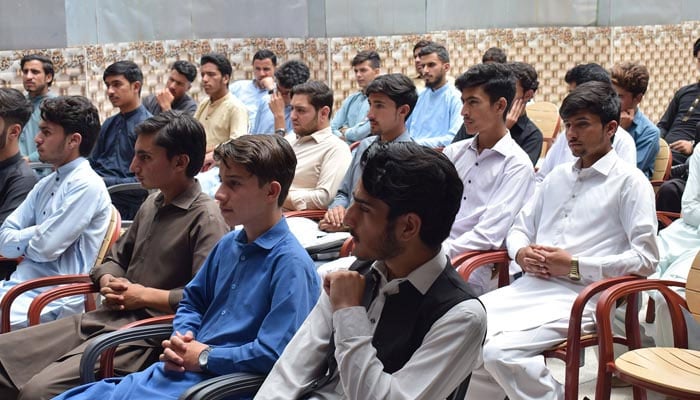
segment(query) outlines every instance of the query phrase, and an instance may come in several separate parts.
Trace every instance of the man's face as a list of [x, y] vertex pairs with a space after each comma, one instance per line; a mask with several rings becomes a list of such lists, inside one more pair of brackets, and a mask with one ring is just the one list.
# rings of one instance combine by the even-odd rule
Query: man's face
[[618, 126], [613, 120], [604, 126], [598, 116], [588, 111], [581, 111], [564, 120], [567, 141], [573, 155], [591, 161], [595, 161], [607, 153], [611, 147], [611, 138]]
[[421, 48], [416, 48], [413, 54], [414, 60], [414, 65], [417, 75], [422, 77], [422, 66], [421, 59], [419, 55]]
[[353, 202], [346, 212], [343, 222], [349, 227], [354, 243], [353, 253], [357, 258], [367, 260], [384, 260], [392, 258], [399, 254], [403, 250], [398, 241], [395, 230], [395, 221], [388, 221], [389, 206], [382, 201], [371, 196], [366, 192], [360, 178], [354, 192]]
[[248, 172], [243, 166], [229, 161], [229, 167], [223, 162], [219, 162], [219, 171], [221, 184], [215, 195], [215, 199], [218, 201], [221, 212], [225, 220], [229, 226], [244, 225], [248, 225], [262, 219], [267, 208], [263, 205], [269, 200], [270, 186], [273, 183], [268, 183], [261, 186], [257, 177]]
[[122, 75], [113, 75], [105, 78], [105, 83], [107, 90], [107, 95], [112, 105], [117, 108], [128, 107], [138, 102], [139, 91], [140, 83], [138, 82], [131, 83]]
[[202, 87], [207, 95], [211, 97], [219, 95], [227, 90], [229, 80], [229, 76], [223, 76], [216, 65], [212, 63], [205, 63], [200, 70], [202, 82], [201, 81]]
[[270, 77], [274, 77], [275, 67], [270, 59], [265, 59], [261, 60], [253, 60], [254, 80], [259, 83], [263, 78]]
[[134, 173], [136, 178], [143, 187], [147, 189], [160, 189], [167, 186], [177, 174], [175, 169], [179, 156], [175, 156], [168, 160], [166, 148], [157, 145], [155, 142], [156, 135], [142, 135], [137, 136], [135, 144], [135, 152], [129, 169]]
[[362, 89], [366, 88], [368, 84], [374, 80], [379, 73], [379, 68], [372, 68], [370, 61], [365, 61], [352, 67], [355, 74], [355, 78], [360, 88]]
[[628, 110], [632, 110], [636, 109], [639, 104], [641, 100], [642, 95], [634, 96], [631, 92], [626, 90], [618, 85], [614, 84], [612, 85], [617, 93], [620, 100], [620, 107], [621, 111]]
[[291, 102], [292, 109], [291, 114], [291, 119], [294, 132], [300, 136], [304, 136], [309, 135], [319, 130], [319, 113], [309, 101], [308, 95], [302, 94], [298, 94], [292, 97]]
[[167, 88], [176, 100], [182, 98], [189, 89], [190, 89], [191, 85], [186, 76], [180, 73], [176, 70], [172, 69], [169, 75], [166, 86]]
[[281, 85], [278, 83], [276, 87], [276, 91], [281, 95], [284, 101], [285, 105], [287, 105], [287, 106], [291, 104], [291, 89]]
[[[371, 133], [376, 135], [391, 134], [397, 133], [400, 134], [405, 130], [405, 116], [400, 113], [395, 104], [385, 93], [371, 93], [368, 98], [370, 106], [367, 116], [370, 123]], [[396, 132], [400, 130], [402, 132]]]
[[32, 60], [27, 62], [26, 62], [22, 68], [23, 84], [24, 88], [32, 97], [44, 94], [48, 91], [48, 85], [53, 79], [52, 75], [46, 75], [43, 68], [43, 63], [38, 60]]
[[72, 135], [67, 135], [61, 125], [51, 122], [42, 120], [39, 125], [40, 130], [37, 134], [34, 140], [37, 146], [37, 151], [42, 162], [51, 164], [57, 167], [66, 163], [72, 152], [73, 151], [69, 148]]
[[431, 88], [437, 88], [445, 83], [446, 74], [449, 69], [449, 64], [441, 61], [436, 53], [432, 53], [420, 57], [422, 68], [422, 75], [426, 83], [426, 87]]
[[473, 134], [490, 130], [492, 126], [503, 120], [502, 115], [503, 110], [499, 109], [499, 101], [491, 104], [489, 96], [485, 93], [481, 86], [462, 89], [461, 99], [463, 104], [461, 112], [467, 133]]

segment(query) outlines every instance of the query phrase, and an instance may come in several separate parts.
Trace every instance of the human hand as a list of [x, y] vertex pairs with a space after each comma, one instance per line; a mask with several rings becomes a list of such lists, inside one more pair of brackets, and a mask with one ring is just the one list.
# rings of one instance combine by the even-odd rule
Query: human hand
[[635, 109], [634, 108], [630, 109], [621, 110], [620, 121], [620, 125], [623, 129], [628, 130], [631, 125], [632, 124], [635, 113]]
[[524, 272], [543, 278], [548, 278], [549, 276], [546, 269], [545, 262], [545, 257], [536, 250], [540, 247], [537, 245], [529, 245], [518, 250], [515, 259], [518, 264]]
[[268, 104], [273, 116], [278, 117], [284, 118], [284, 114], [285, 104], [283, 96], [279, 92], [275, 91], [274, 93], [270, 95], [270, 99]]
[[124, 310], [124, 294], [131, 283], [127, 278], [117, 278], [110, 274], [105, 274], [100, 279], [100, 294], [104, 297], [102, 304], [107, 308], [113, 310]]
[[571, 269], [571, 265], [572, 255], [568, 252], [560, 248], [549, 246], [537, 246], [536, 252], [544, 258], [544, 265], [549, 276], [563, 276], [568, 275]]
[[679, 140], [675, 141], [669, 145], [671, 149], [681, 153], [685, 155], [689, 155], [692, 154], [693, 150], [693, 144], [691, 141], [685, 140]]
[[275, 83], [273, 77], [265, 77], [259, 81], [259, 83], [260, 87], [269, 91], [269, 90], [273, 90], [275, 87]]
[[159, 357], [160, 361], [164, 362], [164, 369], [167, 371], [181, 372], [190, 371], [197, 372], [201, 371], [199, 364], [199, 356], [202, 350], [206, 349], [209, 346], [195, 340], [194, 335], [190, 330], [183, 335], [176, 331], [171, 338], [163, 341], [162, 345], [164, 349], [163, 353]]
[[343, 308], [352, 307], [361, 305], [365, 286], [365, 278], [356, 271], [341, 270], [329, 273], [325, 276], [323, 286], [326, 293], [329, 297], [333, 312]]
[[214, 151], [209, 151], [211, 152], [206, 152], [202, 168], [201, 167], [201, 172], [205, 172], [212, 168], [212, 167], [216, 165], [216, 163], [213, 157]]
[[506, 125], [508, 129], [511, 129], [514, 124], [515, 124], [522, 114], [525, 107], [525, 103], [522, 97], [514, 99], [514, 100], [512, 105], [506, 117]]
[[162, 111], [167, 111], [171, 109], [172, 102], [174, 101], [174, 97], [168, 88], [165, 88], [156, 95], [156, 99]]
[[336, 206], [335, 208], [329, 209], [319, 223], [319, 229], [328, 232], [335, 232], [346, 231], [348, 230], [347, 226], [343, 224], [343, 220], [345, 215], [346, 209], [342, 206]]

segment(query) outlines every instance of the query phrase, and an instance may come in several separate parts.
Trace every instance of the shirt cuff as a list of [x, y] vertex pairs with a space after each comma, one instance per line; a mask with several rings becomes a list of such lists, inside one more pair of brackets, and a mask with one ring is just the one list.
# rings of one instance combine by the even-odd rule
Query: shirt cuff
[[168, 301], [170, 306], [173, 311], [176, 311], [178, 307], [179, 303], [182, 299], [183, 297], [184, 289], [180, 288], [176, 289], [173, 289], [169, 291], [168, 297]]
[[337, 310], [333, 314], [333, 327], [335, 331], [335, 339], [336, 343], [355, 337], [372, 336], [372, 329], [367, 316], [367, 310], [361, 306], [357, 306], [353, 307], [348, 307]]

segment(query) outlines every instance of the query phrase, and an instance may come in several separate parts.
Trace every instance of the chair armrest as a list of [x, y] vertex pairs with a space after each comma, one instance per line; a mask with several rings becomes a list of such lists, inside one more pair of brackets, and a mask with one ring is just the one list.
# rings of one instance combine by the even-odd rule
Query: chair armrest
[[352, 237], [348, 237], [344, 242], [339, 252], [339, 257], [348, 257], [351, 255], [354, 248], [354, 244], [353, 239]]
[[141, 339], [147, 339], [157, 337], [167, 338], [171, 336], [173, 326], [164, 322], [171, 322], [174, 316], [172, 315], [167, 315], [136, 321], [128, 324], [116, 331], [98, 336], [87, 346], [82, 356], [80, 364], [80, 370], [81, 384], [93, 382], [96, 380], [94, 370], [94, 366], [100, 356], [100, 375], [104, 378], [113, 376], [113, 361], [117, 346], [121, 344], [130, 342]]
[[246, 373], [233, 373], [212, 378], [199, 383], [191, 387], [180, 396], [178, 400], [215, 400], [224, 399], [236, 395], [252, 395], [256, 393], [265, 379], [265, 376]]
[[284, 216], [288, 218], [295, 217], [301, 217], [319, 221], [324, 217], [327, 211], [326, 209], [312, 209], [308, 210], [289, 211], [284, 213]]
[[0, 301], [0, 333], [10, 332], [10, 313], [12, 302], [19, 296], [27, 291], [42, 287], [75, 283], [93, 283], [87, 274], [77, 274], [75, 275], [69, 275], [53, 276], [34, 279], [20, 283], [14, 286], [7, 291]]
[[[43, 292], [33, 299], [28, 310], [28, 326], [40, 324], [41, 312], [48, 304], [57, 299], [70, 296], [82, 294], [88, 295], [92, 293], [98, 293], [99, 289], [92, 282], [88, 283], [78, 283], [56, 287]], [[93, 311], [96, 307], [94, 298], [86, 296], [85, 311]]]
[[673, 221], [681, 217], [681, 214], [679, 213], [664, 211], [656, 211], [657, 220], [658, 220], [660, 226], [664, 227], [668, 227]]
[[499, 287], [506, 286], [509, 282], [508, 266], [510, 259], [506, 250], [490, 250], [488, 251], [468, 251], [452, 259], [452, 263], [457, 269], [457, 271], [464, 280], [468, 281], [471, 274], [477, 269], [487, 264], [494, 263], [499, 273]]

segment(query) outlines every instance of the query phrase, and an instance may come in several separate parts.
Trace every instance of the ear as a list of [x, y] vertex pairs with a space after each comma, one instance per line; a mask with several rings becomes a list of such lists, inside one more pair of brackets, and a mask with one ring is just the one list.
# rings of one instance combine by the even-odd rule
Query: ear
[[614, 121], [609, 121], [604, 127], [604, 131], [606, 136], [611, 137], [614, 135], [618, 128], [618, 122], [613, 120]]
[[635, 107], [639, 105], [639, 102], [640, 104], [642, 100], [644, 95], [643, 93], [640, 93], [633, 97], [633, 100]]
[[140, 91], [140, 90], [142, 86], [142, 82], [136, 81], [132, 83], [133, 87], [137, 92]]
[[281, 184], [277, 181], [271, 181], [271, 182], [267, 184], [268, 188], [268, 191], [266, 196], [268, 200], [276, 205], [281, 192]]
[[48, 82], [51, 82], [52, 83], [54, 79], [54, 75], [52, 74], [47, 74], [47, 78]]
[[80, 145], [82, 141], [82, 135], [76, 132], [74, 132], [69, 136], [68, 143], [70, 148], [73, 149], [77, 149], [79, 150]]
[[406, 114], [407, 116], [410, 111], [410, 106], [406, 104], [404, 104], [397, 108], [397, 110], [401, 116], [402, 115], [406, 120]]
[[495, 108], [496, 106], [496, 111], [503, 114], [504, 113], [507, 106], [507, 101], [504, 97], [500, 97], [494, 104]]
[[398, 239], [404, 241], [410, 241], [416, 238], [421, 239], [419, 237], [422, 224], [421, 218], [415, 213], [408, 213], [399, 217], [398, 223], [396, 224], [397, 230], [396, 234]]
[[530, 90], [525, 91], [523, 95], [523, 99], [525, 103], [529, 102], [534, 96], [534, 92], [532, 89], [528, 89]]
[[18, 140], [20, 135], [22, 131], [22, 128], [20, 124], [11, 124], [7, 129], [8, 137], [11, 137], [14, 141]]
[[330, 108], [327, 106], [323, 106], [319, 111], [321, 115], [327, 119], [330, 119]]
[[230, 75], [222, 75], [222, 82], [226, 85], [228, 86], [228, 84], [230, 80]]
[[451, 67], [450, 64], [451, 63], [445, 63], [443, 64], [444, 66], [444, 71], [449, 71]]
[[175, 161], [175, 169], [185, 171], [187, 168], [190, 162], [190, 157], [185, 154], [181, 154], [174, 157]]

